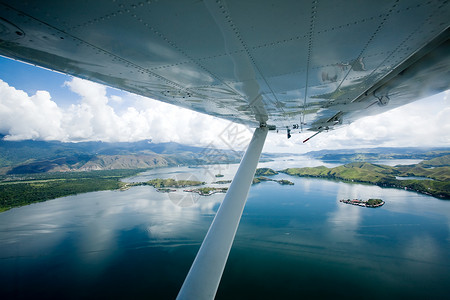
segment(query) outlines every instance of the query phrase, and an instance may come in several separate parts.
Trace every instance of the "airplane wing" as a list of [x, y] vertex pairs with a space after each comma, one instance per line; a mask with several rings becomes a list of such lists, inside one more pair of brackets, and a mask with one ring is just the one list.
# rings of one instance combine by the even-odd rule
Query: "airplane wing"
[[363, 116], [375, 114], [448, 89], [450, 85], [450, 5], [448, 0], [359, 0], [261, 1], [215, 0], [155, 1], [134, 0], [59, 1], [53, 0], [31, 1], [0, 0], [0, 55], [9, 57], [208, 114], [257, 127], [243, 159], [178, 295], [178, 299], [212, 299], [216, 293], [246, 200], [268, 129], [280, 128], [288, 131], [305, 128], [319, 132], [350, 122]]
[[89, 1], [12, 1], [0, 3], [0, 55], [6, 56], [190, 109], [256, 127], [262, 124], [291, 129], [306, 128], [317, 131], [348, 123], [363, 116], [376, 114], [450, 88], [450, 56], [449, 35], [450, 5], [447, 0], [421, 1], [378, 0], [340, 1], [134, 1], [107, 0]]

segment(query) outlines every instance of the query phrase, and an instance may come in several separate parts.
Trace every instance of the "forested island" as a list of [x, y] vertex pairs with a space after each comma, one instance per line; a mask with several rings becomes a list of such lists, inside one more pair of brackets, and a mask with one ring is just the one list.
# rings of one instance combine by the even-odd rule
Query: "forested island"
[[201, 181], [185, 180], [176, 180], [171, 178], [167, 179], [163, 179], [157, 178], [159, 179], [154, 179], [144, 182], [122, 183], [121, 190], [125, 190], [131, 188], [129, 187], [138, 186], [146, 186], [146, 185], [155, 187], [158, 191], [168, 192], [172, 190], [166, 188], [180, 188], [192, 186], [197, 186], [205, 184], [206, 183]]
[[211, 182], [214, 184], [228, 184], [232, 182], [232, 180], [218, 180], [220, 181]]
[[263, 176], [259, 176], [254, 178], [252, 184], [255, 184], [266, 181], [271, 181], [276, 182], [282, 185], [294, 185], [294, 183], [290, 181], [285, 179], [277, 180], [269, 178]]
[[285, 179], [277, 180], [266, 177], [266, 176], [270, 176], [278, 174], [279, 172], [272, 170], [274, 169], [266, 168], [258, 168], [255, 172], [255, 176], [253, 180], [252, 184], [255, 184], [266, 181], [271, 181], [276, 182], [282, 185], [294, 185], [294, 183], [290, 181]]
[[366, 207], [373, 208], [380, 207], [386, 203], [383, 200], [379, 199], [369, 199], [366, 201], [361, 200], [357, 199], [343, 199], [338, 201], [347, 204], [354, 205], [362, 207]]
[[197, 193], [202, 196], [208, 196], [212, 195], [216, 193], [226, 193], [228, 189], [227, 187], [220, 188], [212, 187], [203, 187], [201, 188], [184, 190], [184, 192], [192, 192]]

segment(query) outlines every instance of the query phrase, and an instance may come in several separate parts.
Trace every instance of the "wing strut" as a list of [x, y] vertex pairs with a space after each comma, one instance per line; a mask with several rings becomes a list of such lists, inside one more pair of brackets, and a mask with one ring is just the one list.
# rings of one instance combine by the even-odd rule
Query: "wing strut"
[[194, 299], [198, 300], [207, 299], [214, 299], [238, 226], [246, 201], [248, 194], [266, 137], [268, 131], [268, 127], [260, 127], [255, 130], [253, 137], [243, 158], [228, 191], [209, 229], [197, 255], [185, 280], [178, 295], [177, 300]]

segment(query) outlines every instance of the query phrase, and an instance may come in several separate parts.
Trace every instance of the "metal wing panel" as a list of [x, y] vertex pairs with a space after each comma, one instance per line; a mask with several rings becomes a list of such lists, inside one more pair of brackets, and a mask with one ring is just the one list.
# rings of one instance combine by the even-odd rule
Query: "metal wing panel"
[[[48, 0], [34, 3], [3, 0], [0, 5], [0, 54], [25, 61], [201, 112], [254, 126], [266, 122], [283, 128], [301, 123], [313, 130], [320, 130], [351, 121], [362, 116], [384, 111], [419, 98], [432, 92], [438, 92], [449, 88], [448, 33], [450, 10], [448, 1], [398, 1], [392, 0], [370, 1], [161, 1], [90, 1], [64, 2]], [[415, 85], [415, 81], [431, 79], [436, 82], [422, 93]], [[437, 59], [422, 60], [430, 51], [439, 53]], [[395, 77], [408, 67], [408, 79]]]

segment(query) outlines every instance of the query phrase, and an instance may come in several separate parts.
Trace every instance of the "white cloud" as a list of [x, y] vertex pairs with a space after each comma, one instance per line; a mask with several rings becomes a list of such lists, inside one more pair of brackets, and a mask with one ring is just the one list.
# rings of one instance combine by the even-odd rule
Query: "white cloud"
[[[299, 134], [293, 134], [289, 142], [285, 142], [285, 152], [296, 152], [303, 153], [309, 151], [324, 149], [356, 148], [367, 147], [423, 147], [450, 146], [450, 102], [449, 98], [450, 90], [446, 92], [432, 96], [386, 112], [378, 115], [362, 118], [347, 126], [343, 126], [338, 129], [321, 133], [303, 145], [302, 141], [306, 138], [314, 134], [314, 132], [306, 132]], [[283, 134], [268, 138], [274, 140], [273, 144], [277, 144], [280, 146], [278, 151], [282, 151], [282, 143], [280, 139], [286, 139], [284, 132]], [[269, 145], [267, 151], [271, 150]]]
[[[74, 77], [64, 85], [79, 97], [79, 101], [64, 109], [58, 106], [47, 91], [37, 91], [35, 95], [29, 95], [10, 86], [0, 79], [0, 133], [5, 134], [8, 140], [34, 139], [39, 140], [82, 141], [102, 140], [107, 142], [132, 141], [151, 139], [155, 142], [175, 142], [193, 145], [206, 146], [212, 143], [221, 148], [231, 147], [236, 150], [241, 150], [246, 147], [251, 137], [251, 130], [242, 125], [237, 125], [224, 120], [132, 94], [124, 93], [120, 96], [108, 94], [108, 89], [104, 86]], [[269, 152], [285, 152], [302, 153], [314, 150], [359, 147], [400, 146], [450, 146], [450, 91], [442, 93], [387, 112], [376, 116], [363, 118], [349, 125], [327, 133], [321, 133], [305, 144], [301, 142], [314, 132], [295, 133], [289, 141], [284, 130], [279, 133], [269, 133], [264, 151]], [[218, 136], [228, 128], [238, 135], [233, 137], [228, 136], [228, 132]], [[115, 108], [118, 104], [121, 109], [119, 113]]]
[[[146, 139], [151, 139], [155, 142], [176, 142], [185, 144], [205, 146], [213, 142], [219, 147], [228, 147], [221, 139], [217, 139], [217, 135], [228, 126], [230, 122], [143, 97], [130, 94], [124, 95], [128, 99], [114, 95], [109, 96], [106, 87], [98, 84], [77, 78], [65, 83], [65, 87], [80, 96], [79, 102], [65, 109], [60, 108], [51, 98], [49, 93], [45, 91], [39, 91], [34, 95], [30, 96], [23, 91], [17, 90], [0, 80], [0, 133], [6, 134], [5, 140], [14, 140], [32, 139], [41, 140], [82, 141], [99, 140], [109, 142], [128, 142]], [[118, 114], [111, 104], [122, 104], [127, 103], [131, 105]], [[250, 132], [241, 125], [233, 125], [238, 127], [250, 137]]]
[[58, 107], [55, 102], [52, 101], [49, 93], [45, 91], [37, 91], [36, 94], [30, 97], [25, 92], [17, 90], [0, 80], [0, 132], [7, 133], [10, 140], [37, 139], [44, 137], [44, 139], [56, 139], [60, 138], [62, 133], [61, 128], [62, 112]]

